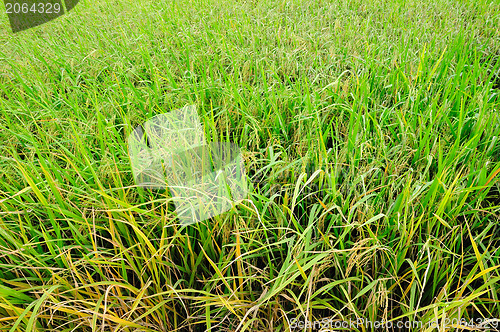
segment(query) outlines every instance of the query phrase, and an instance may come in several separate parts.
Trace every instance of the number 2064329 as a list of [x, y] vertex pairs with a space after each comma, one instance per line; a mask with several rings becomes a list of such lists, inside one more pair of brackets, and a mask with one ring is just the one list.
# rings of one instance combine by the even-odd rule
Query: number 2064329
[[61, 5], [58, 3], [52, 4], [54, 3], [37, 3], [33, 4], [23, 3], [5, 3], [7, 14], [20, 14], [22, 13], [26, 14], [30, 13], [47, 14], [59, 14], [62, 10]]

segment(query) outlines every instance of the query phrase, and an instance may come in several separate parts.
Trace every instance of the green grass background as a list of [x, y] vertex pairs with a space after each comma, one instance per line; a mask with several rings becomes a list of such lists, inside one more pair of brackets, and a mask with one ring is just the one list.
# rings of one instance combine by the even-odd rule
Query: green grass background
[[[291, 320], [421, 320], [472, 320], [499, 319], [500, 261], [500, 143], [500, 2], [483, 0], [387, 1], [370, 0], [156, 1], [84, 1], [63, 18], [21, 33], [11, 34], [6, 15], [2, 15], [0, 25], [0, 331], [290, 331]], [[133, 128], [153, 116], [190, 104], [197, 106], [208, 141], [230, 141], [241, 145], [252, 187], [248, 198], [228, 213], [185, 228], [178, 224], [168, 195], [135, 187], [127, 153], [126, 138]], [[438, 329], [424, 326], [412, 330], [430, 331]], [[453, 331], [458, 328], [447, 326], [439, 331]]]

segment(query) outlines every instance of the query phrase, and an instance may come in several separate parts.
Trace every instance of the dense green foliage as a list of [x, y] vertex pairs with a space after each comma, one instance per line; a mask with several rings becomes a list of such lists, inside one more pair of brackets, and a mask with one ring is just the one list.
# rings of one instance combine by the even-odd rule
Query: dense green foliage
[[[497, 293], [500, 289], [500, 196], [500, 3], [487, 0], [383, 1], [379, 0], [201, 1], [153, 1], [102, 0], [81, 2], [70, 14], [42, 26], [13, 35], [4, 16], [0, 24], [0, 331], [290, 331], [291, 320], [414, 320], [500, 318]], [[197, 105], [208, 140], [235, 142], [242, 147], [252, 187], [248, 198], [230, 212], [185, 228], [177, 223], [168, 194], [140, 189], [134, 183], [127, 154], [126, 137], [135, 126], [155, 115], [189, 104]]]

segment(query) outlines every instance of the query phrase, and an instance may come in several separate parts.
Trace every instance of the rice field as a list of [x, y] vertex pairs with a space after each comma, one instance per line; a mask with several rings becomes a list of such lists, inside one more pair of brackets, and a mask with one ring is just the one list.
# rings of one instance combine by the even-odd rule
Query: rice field
[[[262, 1], [193, 0], [168, 1], [84, 0], [66, 15], [39, 27], [13, 34], [5, 14], [0, 15], [0, 331], [124, 331], [131, 332], [202, 331], [319, 331], [314, 322], [329, 321], [339, 331], [448, 331], [500, 328], [500, 2], [488, 0], [387, 0], [315, 0]], [[134, 128], [154, 116], [195, 104], [207, 142], [232, 142], [241, 148], [249, 184], [248, 197], [229, 211], [186, 227], [178, 221], [169, 192], [146, 189], [135, 184], [127, 149], [127, 138]], [[412, 323], [403, 329], [395, 328], [398, 322]], [[340, 326], [350, 321], [374, 323]]]

